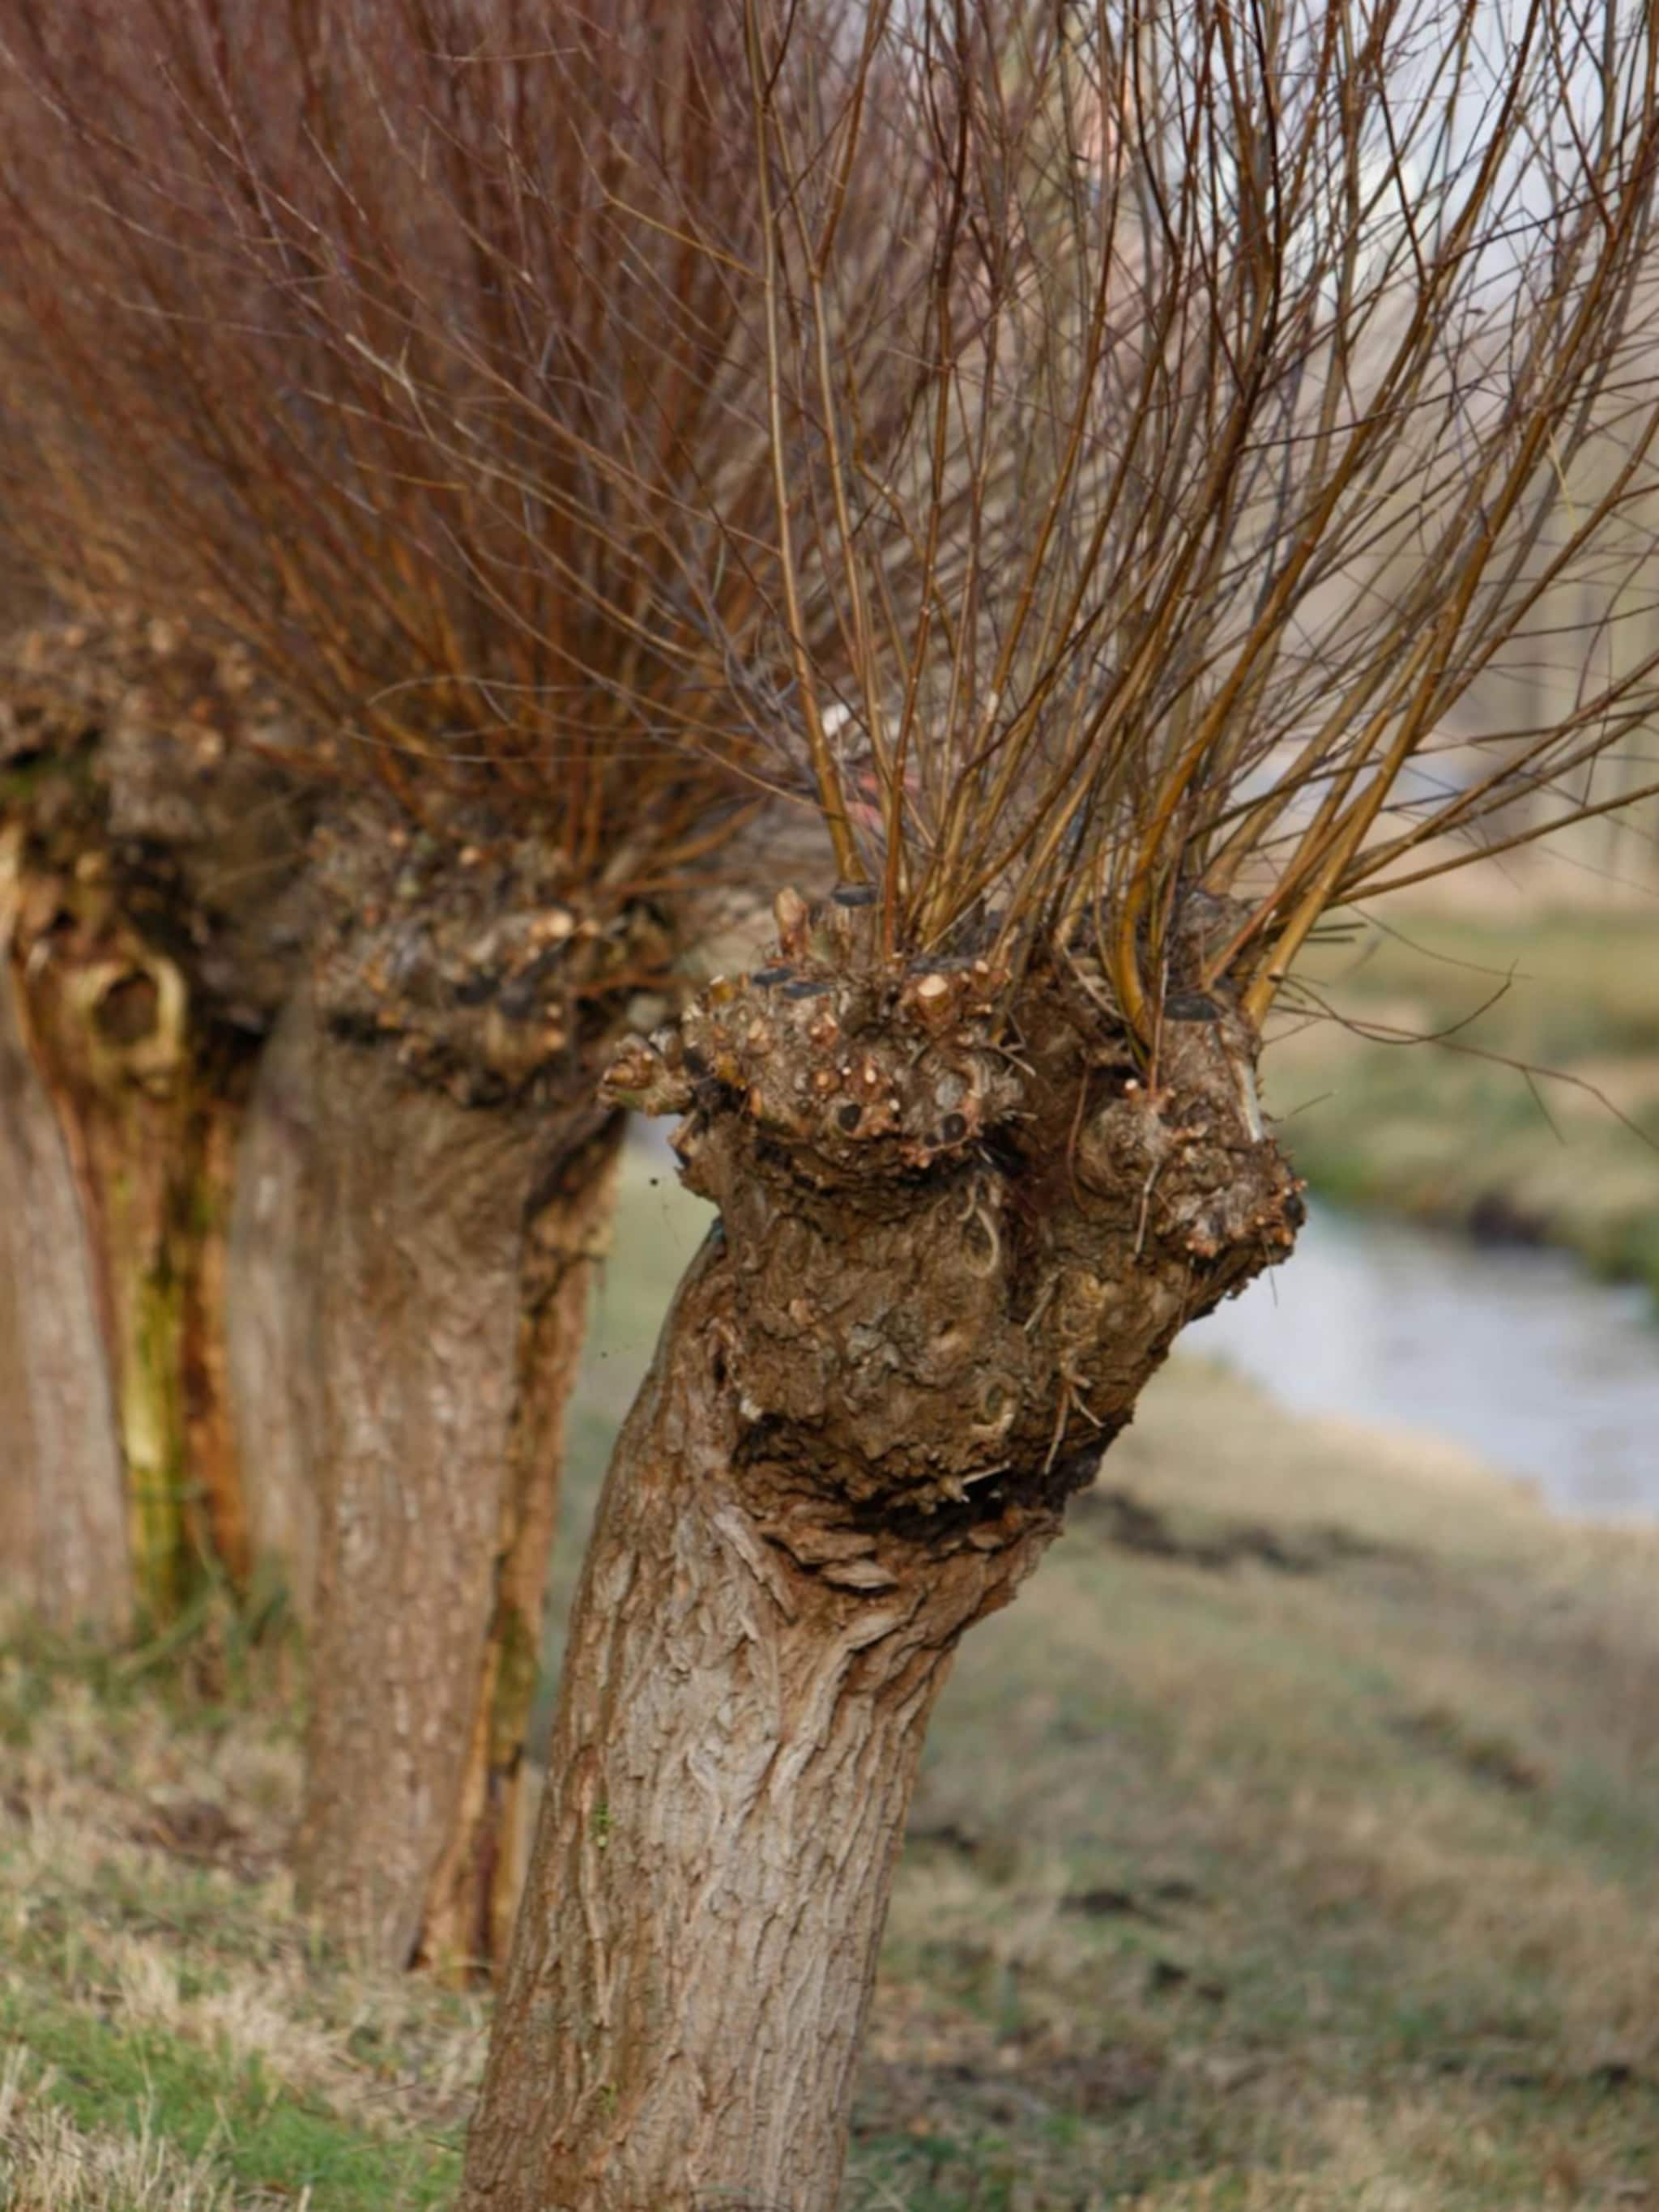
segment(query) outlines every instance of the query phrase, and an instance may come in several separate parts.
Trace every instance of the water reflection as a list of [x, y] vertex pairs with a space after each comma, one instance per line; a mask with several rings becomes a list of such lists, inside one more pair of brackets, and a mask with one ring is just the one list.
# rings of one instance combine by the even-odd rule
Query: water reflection
[[1495, 1468], [1533, 1480], [1558, 1510], [1600, 1518], [1659, 1515], [1659, 1336], [1650, 1294], [1644, 1286], [1599, 1285], [1565, 1255], [1516, 1249], [1480, 1249], [1456, 1237], [1316, 1209], [1291, 1260], [1191, 1330], [1184, 1342], [1259, 1379], [1293, 1408], [1376, 1424], [1419, 1428], [1465, 1444]]

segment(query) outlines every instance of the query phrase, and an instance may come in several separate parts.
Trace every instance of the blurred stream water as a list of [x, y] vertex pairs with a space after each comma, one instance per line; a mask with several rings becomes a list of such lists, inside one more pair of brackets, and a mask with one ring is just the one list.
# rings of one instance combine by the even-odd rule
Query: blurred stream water
[[1224, 1360], [1297, 1410], [1430, 1433], [1465, 1445], [1496, 1469], [1530, 1480], [1553, 1509], [1575, 1516], [1608, 1519], [1659, 1517], [1659, 1323], [1649, 1288], [1599, 1283], [1567, 1255], [1528, 1248], [1476, 1246], [1461, 1236], [1316, 1207], [1292, 1258], [1185, 1334], [1182, 1348]]

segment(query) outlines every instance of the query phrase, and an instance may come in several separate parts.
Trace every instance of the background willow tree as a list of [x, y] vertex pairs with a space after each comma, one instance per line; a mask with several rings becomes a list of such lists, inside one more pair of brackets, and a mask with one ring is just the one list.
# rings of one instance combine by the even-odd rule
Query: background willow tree
[[267, 1534], [238, 1474], [229, 1384], [226, 1285], [234, 1163], [260, 1041], [292, 986], [304, 933], [303, 854], [307, 801], [268, 757], [283, 736], [280, 710], [254, 687], [244, 656], [188, 639], [177, 623], [64, 619], [61, 610], [8, 638], [0, 656], [5, 728], [0, 756], [0, 1028], [9, 1110], [1, 1158], [16, 1304], [6, 1331], [21, 1376], [0, 1419], [0, 1556], [14, 1584], [63, 1627], [89, 1620], [114, 1633], [132, 1620], [164, 1631], [217, 1583], [248, 1592], [252, 1553]]
[[[750, 688], [732, 684], [732, 646], [778, 621], [739, 540], [766, 530], [774, 457], [752, 402], [760, 337], [747, 292], [679, 224], [763, 251], [764, 196], [747, 149], [741, 33], [712, 42], [702, 15], [643, 3], [543, 49], [544, 11], [526, 6], [113, 1], [71, 10], [5, 0], [7, 353], [13, 403], [35, 435], [7, 456], [12, 496], [41, 568], [65, 599], [175, 617], [246, 647], [299, 718], [281, 765], [321, 816], [307, 867], [315, 913], [307, 976], [280, 1028], [267, 1088], [289, 1124], [278, 1250], [266, 1254], [242, 1436], [275, 1481], [270, 1437], [312, 1431], [319, 1519], [302, 1885], [332, 1926], [387, 1960], [488, 1955], [503, 1942], [522, 1860], [514, 1841], [563, 1415], [623, 1121], [598, 1080], [617, 1036], [670, 1003], [678, 898], [728, 870], [777, 715], [776, 653], [742, 647]], [[244, 1189], [241, 1244], [264, 1234]]]
[[[1601, 807], [1589, 772], [1653, 714], [1659, 662], [1634, 654], [1542, 721], [1459, 722], [1471, 772], [1448, 774], [1449, 716], [1563, 579], [1626, 529], [1650, 483], [1659, 383], [1628, 311], [1651, 240], [1659, 108], [1650, 10], [1534, 4], [1030, 6], [1012, 0], [839, 7], [716, 0], [700, 17], [741, 31], [763, 235], [734, 241], [683, 206], [665, 220], [732, 281], [763, 338], [750, 409], [769, 423], [777, 499], [765, 537], [704, 495], [781, 616], [779, 743], [803, 766], [836, 845], [842, 884], [822, 903], [782, 896], [775, 958], [758, 974], [714, 981], [673, 1024], [619, 1058], [611, 1095], [684, 1117], [676, 1140], [688, 1181], [720, 1208], [616, 1449], [573, 1620], [539, 1833], [468, 2160], [469, 2211], [679, 2212], [720, 2200], [822, 2212], [836, 2200], [850, 2089], [895, 1854], [929, 1711], [962, 1632], [1016, 1592], [1180, 1329], [1290, 1248], [1301, 1206], [1255, 1098], [1261, 1034], [1322, 918]], [[817, 665], [828, 604], [856, 682]], [[896, 407], [905, 436], [874, 459], [864, 425]], [[867, 176], [884, 191], [880, 223], [846, 216]]]

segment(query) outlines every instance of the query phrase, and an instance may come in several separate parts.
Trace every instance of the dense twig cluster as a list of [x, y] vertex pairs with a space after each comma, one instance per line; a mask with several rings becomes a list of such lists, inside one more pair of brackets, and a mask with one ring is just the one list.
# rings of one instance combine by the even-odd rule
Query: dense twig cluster
[[[763, 276], [791, 340], [772, 373], [818, 438], [858, 548], [840, 602], [858, 665], [881, 672], [854, 704], [884, 796], [883, 886], [895, 936], [939, 945], [986, 899], [1000, 908], [996, 947], [1012, 960], [1093, 915], [1122, 1014], [1150, 1038], [1188, 899], [1241, 895], [1248, 910], [1209, 957], [1204, 981], [1231, 981], [1259, 1020], [1290, 962], [1328, 908], [1505, 842], [1504, 811], [1520, 793], [1554, 798], [1527, 836], [1604, 804], [1585, 772], [1651, 714], [1659, 654], [1628, 652], [1538, 727], [1517, 724], [1489, 695], [1462, 780], [1433, 763], [1472, 736], [1453, 716], [1564, 584], [1644, 558], [1659, 402], [1644, 298], [1659, 135], [1654, 27], [1645, 10], [1426, 4], [1379, 9], [929, 6], [869, 11], [866, 48], [798, 74], [817, 95], [803, 120], [781, 90], [797, 31], [750, 0], [757, 131], [787, 206]], [[934, 259], [929, 288], [894, 306], [885, 343], [916, 368], [908, 446], [878, 473], [856, 447], [862, 363], [833, 346], [838, 237], [831, 179], [908, 143], [924, 147]]]
[[[1018, 977], [1035, 946], [1093, 928], [1121, 1015], [1151, 1042], [1185, 903], [1198, 890], [1244, 902], [1203, 980], [1235, 988], [1256, 1019], [1326, 909], [1610, 804], [1589, 772], [1651, 712], [1659, 653], [1624, 651], [1536, 727], [1507, 715], [1493, 673], [1574, 578], [1600, 580], [1591, 631], [1633, 618], [1659, 398], [1644, 353], [1659, 109], [1650, 11], [1427, 0], [1359, 5], [1024, 0], [635, 1], [603, 11], [455, 0], [120, 0], [67, 10], [6, 0], [9, 321], [38, 441], [13, 471], [60, 566], [190, 606], [251, 636], [416, 811], [468, 775], [537, 811], [584, 872], [652, 880], [667, 856], [706, 854], [715, 767], [811, 793], [845, 879], [878, 885], [885, 946], [951, 950], [970, 926]], [[665, 825], [617, 860], [621, 823]]]
[[430, 820], [456, 790], [486, 790], [565, 851], [576, 880], [629, 891], [696, 836], [744, 734], [731, 650], [752, 588], [720, 554], [707, 477], [715, 476], [729, 528], [770, 488], [763, 436], [742, 419], [742, 301], [722, 264], [675, 229], [706, 198], [735, 233], [755, 197], [715, 14], [634, 8], [544, 44], [540, 10], [379, 0], [365, 5], [95, 4], [68, 14], [21, 0], [7, 15], [9, 342], [31, 434], [8, 453], [13, 495], [45, 567], [72, 589], [181, 609], [246, 637], [321, 724], [356, 740], [317, 775], [388, 784], [410, 811]]

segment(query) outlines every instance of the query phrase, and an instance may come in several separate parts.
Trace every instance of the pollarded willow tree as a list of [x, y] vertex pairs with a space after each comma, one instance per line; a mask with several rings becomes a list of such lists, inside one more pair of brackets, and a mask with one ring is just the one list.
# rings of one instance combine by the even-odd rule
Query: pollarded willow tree
[[[521, 1863], [514, 1842], [563, 1415], [623, 1123], [598, 1081], [618, 1036], [671, 1002], [680, 902], [732, 868], [732, 842], [781, 756], [772, 741], [793, 675], [780, 639], [809, 634], [822, 665], [847, 664], [828, 599], [815, 634], [780, 613], [763, 562], [775, 486], [763, 391], [768, 326], [738, 272], [764, 257], [770, 210], [750, 148], [741, 20], [645, 0], [548, 31], [543, 7], [457, 0], [98, 0], [74, 9], [0, 0], [10, 161], [3, 185], [10, 396], [37, 435], [10, 463], [13, 496], [64, 591], [176, 614], [247, 646], [312, 733], [286, 748], [284, 770], [317, 793], [314, 944], [265, 1086], [295, 1129], [271, 1220], [286, 1238], [260, 1280], [254, 1434], [310, 1435], [319, 1498], [312, 1738], [299, 1850], [303, 1890], [331, 1924], [388, 1960], [487, 1956], [503, 1944]], [[903, 445], [897, 385], [862, 427], [872, 456]], [[882, 180], [869, 173], [848, 201], [848, 226], [872, 227]]]
[[59, 1625], [169, 1626], [211, 1576], [246, 1588], [252, 1551], [266, 1533], [238, 1474], [230, 1398], [225, 1287], [234, 1163], [259, 1041], [292, 985], [304, 933], [302, 855], [310, 793], [292, 787], [270, 757], [283, 740], [280, 711], [254, 687], [244, 655], [204, 650], [173, 624], [65, 619], [24, 628], [0, 652], [0, 1048], [6, 1106], [0, 1173], [13, 1306], [5, 1330], [18, 1381], [0, 1396], [0, 1560], [11, 1586]]
[[[1562, 575], [1593, 561], [1650, 478], [1659, 386], [1627, 307], [1651, 240], [1659, 107], [1650, 11], [1456, 0], [1306, 5], [919, 0], [860, 8], [712, 0], [699, 21], [741, 27], [762, 235], [735, 245], [686, 208], [665, 217], [686, 248], [722, 268], [766, 340], [750, 404], [769, 422], [777, 499], [763, 539], [734, 518], [724, 535], [778, 609], [787, 672], [774, 741], [805, 768], [836, 844], [842, 883], [824, 902], [783, 896], [772, 963], [722, 981], [614, 1068], [611, 1096], [684, 1117], [676, 1141], [687, 1180], [720, 1208], [616, 1449], [573, 1620], [541, 1825], [467, 2162], [468, 2212], [677, 2212], [726, 2201], [822, 2212], [836, 2200], [852, 2081], [896, 1850], [928, 1714], [961, 1634], [1016, 1593], [1180, 1330], [1291, 1248], [1298, 1189], [1256, 1103], [1262, 1029], [1321, 917], [1502, 846], [1511, 799], [1542, 793], [1555, 823], [1602, 805], [1590, 771], [1652, 714], [1659, 664], [1630, 658], [1541, 726], [1492, 718], [1450, 773], [1447, 720]], [[827, 602], [858, 681], [826, 678], [813, 653]], [[899, 391], [904, 438], [874, 458], [864, 426]], [[847, 219], [866, 176], [883, 180], [881, 223]], [[1622, 456], [1589, 485], [1577, 465], [1591, 437]]]

